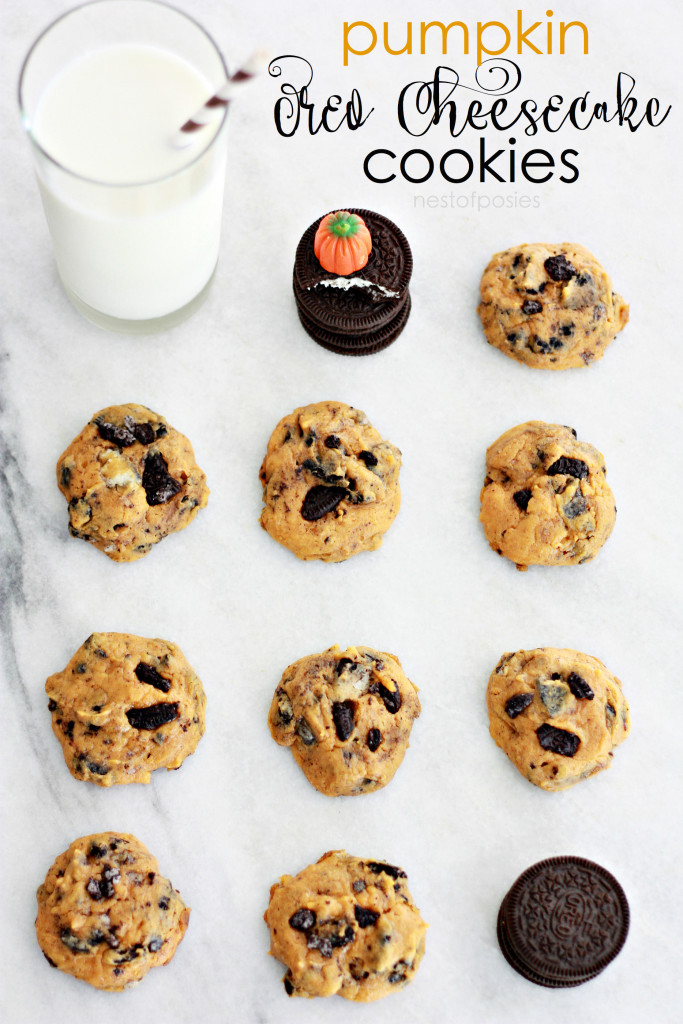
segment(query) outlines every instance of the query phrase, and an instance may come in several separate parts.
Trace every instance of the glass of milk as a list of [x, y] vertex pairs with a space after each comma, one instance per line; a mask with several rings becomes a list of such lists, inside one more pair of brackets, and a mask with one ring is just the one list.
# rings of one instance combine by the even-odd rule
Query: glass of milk
[[19, 100], [24, 125], [31, 143], [39, 185], [61, 281], [71, 301], [86, 317], [100, 326], [128, 333], [145, 333], [170, 327], [187, 318], [200, 304], [211, 283], [218, 257], [226, 159], [226, 107], [214, 123], [192, 134], [188, 148], [174, 146], [178, 130], [227, 79], [227, 67], [215, 43], [200, 25], [183, 13], [155, 0], [95, 0], [66, 13], [43, 32], [26, 57], [19, 82]]

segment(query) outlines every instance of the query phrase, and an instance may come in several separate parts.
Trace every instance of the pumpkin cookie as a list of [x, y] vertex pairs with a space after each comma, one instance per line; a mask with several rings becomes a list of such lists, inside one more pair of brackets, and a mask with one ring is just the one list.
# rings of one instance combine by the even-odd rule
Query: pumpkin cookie
[[72, 536], [88, 541], [114, 561], [133, 561], [146, 555], [153, 545], [172, 533], [184, 528], [207, 503], [209, 492], [204, 474], [197, 465], [191, 443], [162, 417], [143, 406], [128, 404], [105, 408], [97, 413], [60, 457], [57, 466], [57, 482], [69, 505], [69, 531]]
[[516, 246], [493, 256], [481, 279], [481, 302], [478, 311], [486, 337], [490, 344], [518, 361], [537, 368], [560, 369], [585, 366], [602, 357], [606, 348], [628, 322], [629, 308], [620, 295], [613, 291], [610, 277], [591, 253], [581, 245], [566, 243], [555, 245], [537, 243]]
[[159, 768], [177, 769], [195, 749], [204, 732], [206, 698], [201, 682], [177, 646], [166, 641], [116, 633], [94, 633], [81, 646], [63, 671], [49, 677], [45, 685], [53, 730], [62, 746], [67, 767], [75, 779], [91, 781], [101, 786], [134, 782], [149, 783], [151, 772]]
[[343, 651], [336, 645], [321, 654], [306, 657], [287, 667], [274, 696], [269, 715], [270, 734], [280, 745], [289, 746], [307, 778], [321, 792], [330, 796], [362, 794], [382, 788], [392, 779], [405, 754], [413, 722], [421, 712], [416, 687], [408, 680], [395, 656], [366, 647], [353, 647]]
[[529, 565], [571, 565], [584, 563], [593, 558], [611, 534], [617, 510], [607, 481], [603, 455], [589, 444], [577, 440], [576, 433], [571, 427], [532, 421], [507, 430], [486, 452], [486, 476], [481, 495], [481, 519], [487, 539], [494, 550], [516, 563], [518, 569], [526, 570]]
[[571, 649], [542, 648], [504, 654], [490, 677], [487, 694], [491, 736], [525, 777], [534, 784], [546, 790], [562, 790], [610, 766], [614, 748], [625, 739], [630, 730], [629, 707], [623, 695], [620, 681], [596, 658]]
[[359, 552], [378, 548], [386, 531], [398, 513], [400, 502], [399, 474], [401, 453], [372, 427], [364, 413], [340, 402], [326, 401], [299, 408], [281, 420], [273, 432], [260, 471], [265, 507], [261, 516], [261, 525], [276, 540], [305, 560], [342, 561]]
[[38, 910], [36, 929], [38, 942], [50, 965], [101, 989], [120, 992], [137, 984], [152, 967], [164, 965], [171, 960], [187, 928], [190, 911], [169, 881], [160, 875], [157, 861], [134, 835], [105, 832], [76, 839], [55, 861], [37, 892]]
[[287, 995], [308, 997], [338, 995], [350, 1000], [369, 1002], [399, 990], [412, 980], [424, 953], [426, 925], [412, 901], [404, 870], [390, 864], [353, 857], [342, 851], [331, 851], [294, 877], [286, 875], [271, 888], [270, 903], [264, 916], [271, 935], [271, 953], [288, 968], [283, 980]]
[[370, 210], [337, 210], [312, 224], [303, 235], [297, 249], [293, 279], [294, 294], [301, 323], [312, 338], [323, 347], [341, 354], [364, 355], [379, 351], [393, 342], [403, 329], [410, 313], [411, 303], [409, 288], [413, 262], [409, 244], [400, 229], [389, 219]]

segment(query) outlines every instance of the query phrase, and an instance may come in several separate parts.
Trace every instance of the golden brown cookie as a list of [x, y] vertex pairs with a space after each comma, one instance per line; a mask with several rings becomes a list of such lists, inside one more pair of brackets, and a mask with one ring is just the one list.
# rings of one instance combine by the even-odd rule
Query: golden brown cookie
[[275, 539], [304, 560], [342, 561], [359, 552], [377, 549], [398, 512], [400, 504], [399, 474], [401, 453], [372, 427], [364, 413], [340, 402], [326, 401], [299, 408], [281, 420], [272, 434], [260, 472], [265, 507], [261, 516], [261, 524]]
[[590, 444], [578, 441], [574, 430], [568, 426], [531, 421], [509, 429], [486, 452], [486, 476], [481, 495], [481, 519], [487, 539], [494, 550], [516, 563], [518, 569], [524, 570], [530, 565], [572, 565], [587, 562], [595, 556], [611, 533], [616, 517], [615, 499], [607, 483], [604, 456]]
[[563, 790], [611, 765], [614, 749], [630, 732], [629, 707], [623, 695], [620, 681], [596, 658], [571, 649], [541, 648], [504, 654], [490, 677], [487, 694], [491, 736], [529, 782], [547, 790]]
[[288, 995], [308, 997], [338, 995], [350, 1000], [369, 1002], [399, 990], [412, 980], [424, 953], [426, 925], [412, 901], [404, 870], [389, 864], [353, 857], [342, 851], [331, 851], [294, 877], [286, 875], [271, 888], [270, 903], [264, 916], [271, 935], [270, 953], [288, 967], [283, 982]]
[[64, 670], [49, 677], [45, 685], [53, 730], [62, 746], [67, 766], [74, 777], [104, 786], [120, 783], [149, 782], [151, 772], [159, 768], [176, 769], [195, 748], [204, 732], [206, 698], [201, 682], [177, 646], [166, 641], [118, 633], [94, 633], [80, 647]]
[[154, 544], [188, 525], [200, 509], [206, 506], [209, 494], [204, 473], [197, 467], [191, 443], [162, 417], [141, 405], [127, 404], [105, 408], [97, 413], [59, 458], [57, 466], [58, 485], [69, 505], [69, 532], [74, 536], [88, 541], [115, 561], [133, 561], [146, 555]]
[[628, 322], [629, 308], [620, 295], [613, 291], [610, 277], [591, 253], [584, 246], [568, 243], [553, 245], [537, 243], [516, 246], [494, 255], [484, 273], [481, 282], [481, 302], [478, 311], [486, 337], [490, 344], [518, 361], [537, 368], [560, 369], [585, 366], [602, 357], [606, 348]]
[[169, 881], [160, 875], [157, 861], [134, 835], [105, 832], [76, 839], [55, 861], [37, 892], [38, 908], [36, 927], [38, 942], [46, 958], [51, 965], [100, 989], [119, 991], [135, 986], [152, 967], [164, 965], [171, 960], [187, 928], [190, 911]]
[[271, 734], [278, 744], [290, 747], [297, 762], [312, 785], [321, 792], [330, 796], [363, 794], [384, 787], [393, 777], [405, 754], [413, 722], [421, 712], [417, 689], [404, 674], [399, 661], [394, 655], [361, 646], [342, 651], [335, 645], [322, 653], [302, 658], [285, 670], [272, 702], [268, 719]]

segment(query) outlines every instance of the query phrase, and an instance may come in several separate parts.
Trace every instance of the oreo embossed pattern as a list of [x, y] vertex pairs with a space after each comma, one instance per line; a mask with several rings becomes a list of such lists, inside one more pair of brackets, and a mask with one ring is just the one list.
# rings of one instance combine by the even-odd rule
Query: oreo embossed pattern
[[628, 902], [620, 884], [606, 869], [591, 861], [573, 856], [559, 856], [539, 862], [527, 869], [516, 881], [503, 900], [498, 915], [497, 932], [500, 948], [509, 964], [526, 979], [542, 986], [556, 988], [576, 986], [597, 976], [620, 952], [628, 935], [630, 915]]
[[[381, 350], [393, 342], [403, 330], [411, 309], [409, 286], [413, 265], [412, 253], [408, 241], [396, 224], [379, 214], [363, 209], [350, 209], [327, 215], [307, 228], [297, 247], [293, 278], [293, 288], [300, 321], [307, 332], [321, 346], [336, 353], [348, 355], [367, 355]], [[321, 263], [315, 250], [316, 235], [328, 219], [343, 216], [360, 222], [371, 236], [371, 247], [366, 254], [366, 262], [349, 273], [350, 265], [335, 262], [328, 265], [341, 268], [329, 270]], [[324, 251], [319, 248], [320, 255], [325, 259]]]

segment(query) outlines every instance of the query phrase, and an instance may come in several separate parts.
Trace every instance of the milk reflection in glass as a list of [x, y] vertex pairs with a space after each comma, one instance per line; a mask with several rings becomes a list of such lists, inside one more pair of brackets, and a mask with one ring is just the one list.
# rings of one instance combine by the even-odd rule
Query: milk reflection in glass
[[[191, 149], [176, 149], [171, 142], [178, 129], [212, 93], [211, 83], [180, 57], [153, 47], [124, 45], [93, 52], [67, 66], [50, 82], [37, 107], [33, 132], [41, 148], [74, 177], [39, 177], [44, 205], [53, 240], [60, 275], [66, 287], [90, 307], [116, 318], [138, 321], [159, 318], [188, 304], [209, 281], [217, 261], [224, 180], [225, 153], [207, 163], [195, 160], [195, 151], [203, 152], [219, 125], [211, 125], [194, 135]], [[96, 188], [101, 198], [94, 209], [88, 199], [92, 181], [111, 188]], [[154, 188], [128, 189], [126, 187], [154, 182]]]

